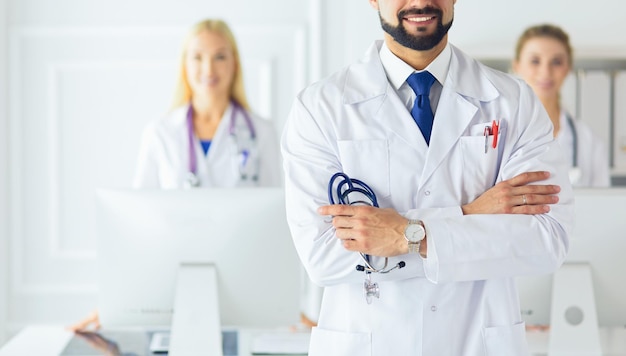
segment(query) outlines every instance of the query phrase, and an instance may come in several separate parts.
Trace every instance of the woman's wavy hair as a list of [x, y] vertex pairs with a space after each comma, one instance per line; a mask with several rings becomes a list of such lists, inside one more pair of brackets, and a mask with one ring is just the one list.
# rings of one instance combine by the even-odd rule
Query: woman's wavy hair
[[572, 65], [573, 57], [573, 51], [570, 43], [568, 34], [564, 30], [557, 26], [550, 24], [542, 24], [533, 26], [526, 29], [519, 38], [515, 50], [515, 59], [519, 60], [520, 55], [523, 48], [527, 41], [534, 38], [541, 37], [554, 39], [563, 44], [567, 53], [570, 66]]

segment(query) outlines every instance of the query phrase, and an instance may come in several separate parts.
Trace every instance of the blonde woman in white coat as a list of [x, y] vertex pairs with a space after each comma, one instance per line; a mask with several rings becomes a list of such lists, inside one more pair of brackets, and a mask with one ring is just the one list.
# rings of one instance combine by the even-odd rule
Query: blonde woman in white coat
[[191, 186], [216, 187], [253, 186], [280, 186], [280, 158], [277, 137], [273, 125], [250, 112], [244, 91], [241, 62], [234, 37], [226, 24], [219, 20], [206, 20], [194, 26], [185, 40], [180, 60], [179, 78], [172, 110], [168, 115], [150, 124], [145, 130], [142, 140], [134, 186], [139, 187], [179, 188]]
[[572, 185], [580, 187], [610, 187], [610, 171], [607, 151], [605, 145], [599, 138], [595, 136], [590, 127], [580, 120], [575, 120], [562, 106], [560, 100], [560, 91], [563, 83], [572, 68], [572, 50], [567, 33], [557, 26], [546, 24], [528, 27], [519, 38], [516, 48], [513, 70], [530, 85], [546, 109], [554, 126], [554, 136], [562, 147], [570, 166], [570, 180]]
[[[226, 23], [220, 20], [205, 20], [192, 27], [184, 42], [180, 60], [179, 78], [172, 111], [164, 117], [149, 124], [143, 134], [136, 174], [133, 185], [138, 188], [159, 188], [172, 189], [190, 187], [281, 186], [280, 154], [277, 135], [272, 124], [250, 112], [244, 91], [240, 58], [234, 37]], [[87, 318], [67, 328], [77, 331], [100, 327], [98, 311], [94, 311]], [[195, 172], [190, 172], [191, 166], [195, 166]], [[193, 161], [191, 155], [195, 155], [195, 165]]]

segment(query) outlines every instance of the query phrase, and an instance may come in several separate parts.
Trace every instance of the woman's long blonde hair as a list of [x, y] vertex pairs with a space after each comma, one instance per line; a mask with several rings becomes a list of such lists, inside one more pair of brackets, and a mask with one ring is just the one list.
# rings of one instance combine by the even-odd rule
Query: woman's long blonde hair
[[183, 42], [182, 50], [180, 55], [179, 62], [178, 80], [176, 85], [172, 107], [175, 108], [188, 104], [192, 97], [192, 91], [187, 78], [186, 57], [188, 45], [192, 38], [204, 31], [214, 32], [223, 36], [231, 45], [235, 61], [235, 72], [232, 84], [230, 90], [230, 98], [247, 110], [249, 110], [249, 105], [246, 98], [243, 80], [242, 67], [240, 57], [235, 38], [227, 24], [223, 21], [218, 19], [208, 19], [195, 24], [189, 31]]

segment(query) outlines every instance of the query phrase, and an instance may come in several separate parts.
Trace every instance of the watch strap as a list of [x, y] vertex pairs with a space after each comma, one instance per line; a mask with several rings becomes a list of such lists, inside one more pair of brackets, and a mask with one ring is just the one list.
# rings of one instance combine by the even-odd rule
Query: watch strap
[[418, 254], [421, 242], [421, 241], [417, 242], [409, 242], [408, 245], [408, 250], [409, 254]]

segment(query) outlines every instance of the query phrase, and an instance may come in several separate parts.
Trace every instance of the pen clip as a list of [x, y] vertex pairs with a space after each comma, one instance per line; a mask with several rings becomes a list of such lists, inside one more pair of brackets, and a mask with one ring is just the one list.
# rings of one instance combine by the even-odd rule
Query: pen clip
[[485, 126], [484, 129], [485, 144], [484, 149], [484, 153], [486, 154], [488, 150], [488, 142], [489, 134], [490, 136], [492, 131], [491, 127], [487, 126]]

